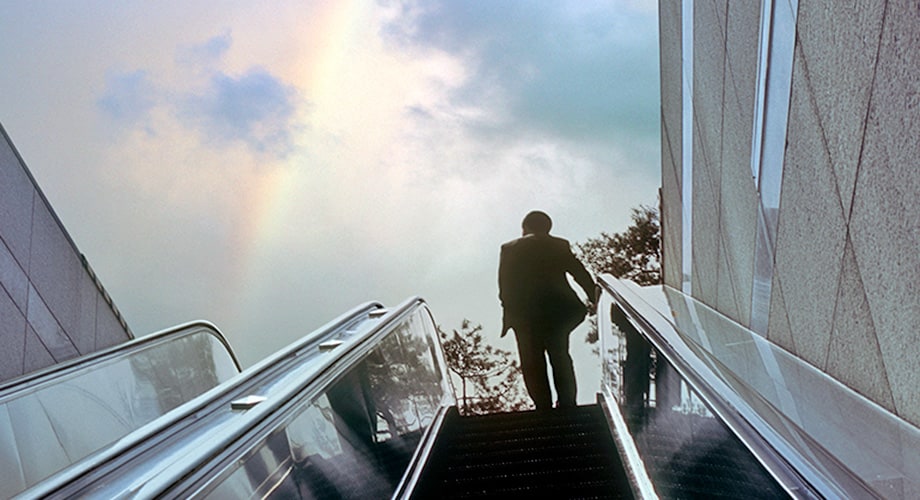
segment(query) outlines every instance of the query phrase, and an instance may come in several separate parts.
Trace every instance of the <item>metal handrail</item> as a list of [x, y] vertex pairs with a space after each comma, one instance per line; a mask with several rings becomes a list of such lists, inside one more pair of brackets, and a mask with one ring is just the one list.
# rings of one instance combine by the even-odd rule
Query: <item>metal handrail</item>
[[409, 462], [406, 472], [394, 492], [391, 498], [405, 500], [410, 498], [422, 477], [425, 467], [435, 450], [442, 429], [451, 410], [457, 411], [457, 406], [441, 406], [431, 424], [421, 438], [419, 444]]
[[315, 349], [323, 342], [362, 318], [366, 318], [372, 311], [384, 309], [380, 303], [370, 302], [356, 307], [309, 334], [302, 339], [251, 367], [228, 381], [202, 394], [123, 438], [106, 450], [63, 470], [23, 493], [28, 497], [70, 496], [66, 491], [84, 486], [117, 469], [124, 463], [150, 447], [188, 429], [203, 420], [208, 415], [222, 408], [229, 408], [228, 401], [289, 368], [293, 364], [302, 361], [299, 357], [303, 352]]
[[153, 481], [144, 485], [141, 494], [155, 496], [159, 498], [185, 498], [207, 478], [210, 471], [234, 460], [245, 451], [240, 448], [247, 448], [259, 441], [259, 437], [272, 429], [298, 407], [301, 402], [319, 395], [374, 349], [401, 321], [420, 308], [426, 307], [424, 300], [419, 297], [412, 297], [390, 310], [371, 328], [339, 348], [343, 349], [337, 356], [326, 358], [305, 379], [294, 381], [284, 387], [278, 387], [273, 397], [248, 411], [246, 422], [239, 425], [235, 432], [222, 435], [220, 439], [211, 440], [205, 450], [199, 449], [198, 458], [188, 463], [172, 466], [157, 474]]
[[[710, 408], [732, 431], [790, 494], [798, 493], [797, 497], [814, 498], [822, 498], [793, 468], [789, 467], [785, 460], [770, 446], [766, 444], [754, 427], [712, 386], [721, 385], [714, 378], [701, 373], [692, 367], [685, 357], [686, 353], [680, 354], [670, 339], [665, 339], [651, 323], [637, 311], [625, 296], [606, 275], [599, 278], [599, 284], [604, 292], [609, 293], [616, 303], [643, 335], [667, 360]], [[719, 388], [724, 391], [724, 387]]]
[[225, 348], [237, 371], [241, 371], [241, 366], [234, 352], [226, 338], [214, 324], [203, 320], [198, 320], [181, 324], [118, 344], [111, 347], [62, 362], [0, 383], [0, 401], [13, 396], [23, 390], [29, 390], [40, 384], [49, 384], [94, 365], [126, 356], [134, 352], [162, 343], [174, 341], [179, 338], [196, 333], [204, 332], [216, 338]]
[[[755, 410], [745, 402], [745, 398], [716, 376], [682, 339], [668, 322], [671, 331], [661, 331], [662, 324], [654, 325], [634, 307], [629, 298], [627, 289], [619, 280], [608, 275], [600, 276], [599, 283], [603, 292], [608, 293], [637, 329], [667, 360], [717, 416], [722, 420], [789, 494], [797, 498], [830, 498], [847, 496], [831, 478], [810, 463], [809, 459], [784, 443], [765, 421], [759, 418]], [[858, 478], [848, 474], [866, 498], [876, 497], [875, 493]]]

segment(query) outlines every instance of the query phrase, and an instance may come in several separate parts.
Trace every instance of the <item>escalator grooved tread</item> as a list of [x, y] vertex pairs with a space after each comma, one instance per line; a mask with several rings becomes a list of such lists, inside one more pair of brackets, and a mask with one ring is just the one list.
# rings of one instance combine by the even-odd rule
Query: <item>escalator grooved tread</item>
[[531, 495], [558, 498], [632, 498], [632, 493], [603, 413], [598, 405], [563, 410], [511, 413], [449, 418], [445, 423], [433, 454], [414, 493], [412, 498], [477, 498]]
[[519, 457], [525, 460], [536, 460], [532, 458], [535, 454], [552, 453], [552, 460], [568, 460], [577, 459], [580, 457], [605, 457], [606, 453], [597, 450], [586, 452], [577, 448], [563, 450], [567, 453], [553, 453], [559, 451], [558, 448], [541, 449], [535, 448], [527, 449], [505, 450], [497, 450], [486, 453], [474, 453], [460, 454], [453, 456], [449, 463], [465, 463], [474, 459], [488, 464], [505, 462], [516, 459]]

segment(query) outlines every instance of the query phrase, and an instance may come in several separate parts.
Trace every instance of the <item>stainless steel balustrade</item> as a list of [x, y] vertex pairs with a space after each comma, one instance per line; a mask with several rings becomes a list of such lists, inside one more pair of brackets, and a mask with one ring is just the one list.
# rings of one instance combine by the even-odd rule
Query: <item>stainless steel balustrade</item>
[[239, 364], [223, 336], [209, 323], [197, 322], [178, 326], [9, 381], [0, 386], [0, 497], [7, 498], [82, 460], [126, 435], [239, 373]]
[[[359, 306], [242, 373], [225, 367], [212, 369], [225, 381], [199, 394], [158, 393], [153, 385], [121, 386], [120, 373], [161, 373], [139, 361], [125, 369], [125, 352], [117, 348], [12, 384], [0, 393], [1, 406], [24, 397], [47, 415], [62, 414], [60, 403], [84, 412], [85, 408], [132, 408], [138, 420], [113, 440], [95, 437], [87, 420], [76, 421], [68, 431], [53, 429], [46, 434], [66, 444], [79, 430], [103, 445], [78, 455], [30, 483], [24, 478], [15, 492], [26, 498], [99, 498], [402, 497], [410, 495], [447, 408], [456, 404], [432, 317], [423, 300], [412, 298], [389, 310], [376, 302]], [[602, 359], [602, 398], [612, 413], [619, 444], [646, 499], [667, 488], [642, 468], [651, 467], [629, 433], [655, 424], [643, 419], [655, 413], [629, 413], [637, 405], [666, 407], [672, 415], [664, 424], [692, 422], [694, 432], [709, 427], [714, 412], [757, 458], [770, 484], [754, 476], [748, 484], [799, 498], [903, 496], [917, 491], [918, 430], [902, 422], [757, 336], [677, 291], [661, 287], [641, 287], [602, 276], [599, 325]], [[182, 348], [167, 373], [189, 385], [202, 369], [200, 350]], [[81, 380], [90, 387], [97, 381], [87, 369], [111, 365], [109, 382], [120, 389], [96, 398], [77, 384], [61, 392], [64, 380]], [[16, 411], [0, 406], [0, 438], [20, 448], [24, 436], [44, 433], [11, 433]], [[209, 346], [226, 345], [219, 333], [206, 342], [188, 340]], [[839, 416], [841, 409], [860, 416], [855, 423]], [[636, 363], [635, 352], [644, 348], [648, 364]], [[631, 335], [642, 335], [651, 347], [638, 347]], [[149, 400], [164, 401], [160, 411], [148, 411]], [[679, 448], [695, 452], [697, 443], [690, 440]], [[47, 450], [28, 446], [35, 457]], [[174, 338], [165, 344], [188, 346]], [[140, 338], [133, 351], [144, 352]], [[196, 328], [186, 325], [189, 340]], [[78, 387], [79, 397], [65, 395]], [[229, 365], [237, 364], [227, 349]], [[774, 491], [773, 478], [783, 487]]]
[[393, 494], [405, 473], [423, 437], [433, 424], [443, 408], [454, 405], [455, 401], [432, 317], [420, 299], [411, 299], [395, 310], [381, 325], [361, 339], [342, 347], [343, 351], [318, 372], [310, 386], [292, 386], [286, 401], [265, 415], [269, 417], [236, 445], [215, 456], [201, 470], [209, 470], [168, 489], [168, 496], [213, 498], [217, 499], [262, 497], [285, 498], [383, 498]]
[[384, 314], [379, 304], [353, 311], [206, 394], [176, 410], [171, 415], [135, 432], [95, 461], [26, 493], [63, 499], [71, 496], [105, 497], [182, 497], [247, 498], [251, 495], [286, 494], [296, 491], [361, 488], [369, 492], [391, 491], [396, 486], [420, 438], [440, 407], [454, 403], [431, 315], [421, 299], [411, 299]]
[[176, 408], [172, 412], [141, 427], [97, 453], [59, 472], [24, 492], [22, 497], [68, 497], [62, 492], [91, 485], [98, 477], [104, 477], [107, 469], [130, 460], [142, 450], [157, 446], [202, 421], [201, 417], [216, 408], [224, 408], [221, 398], [233, 397], [233, 391], [247, 391], [258, 383], [269, 384], [278, 377], [272, 375], [292, 363], [300, 363], [318, 354], [322, 343], [354, 332], [355, 327], [377, 311], [383, 310], [381, 304], [369, 303], [358, 307], [336, 319], [304, 338], [247, 370], [244, 374], [238, 374], [224, 383]]
[[[681, 393], [679, 399], [666, 403], [686, 405], [686, 412], [700, 412], [706, 406], [723, 418], [792, 496], [836, 498], [912, 498], [920, 491], [920, 431], [813, 367], [715, 311], [676, 290], [666, 287], [641, 287], [606, 276], [601, 279], [603, 293], [599, 313], [602, 347], [605, 397], [614, 402], [627, 402], [633, 389], [617, 373], [627, 348], [623, 333], [615, 330], [612, 316], [621, 315], [652, 344], [657, 352], [670, 361], [696, 394]], [[658, 399], [667, 399], [666, 394], [654, 394]], [[645, 387], [646, 395], [658, 389]]]

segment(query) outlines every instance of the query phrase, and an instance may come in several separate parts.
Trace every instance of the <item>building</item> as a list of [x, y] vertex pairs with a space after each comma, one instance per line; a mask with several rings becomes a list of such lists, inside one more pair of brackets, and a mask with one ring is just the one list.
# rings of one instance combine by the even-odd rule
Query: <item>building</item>
[[4, 130], [0, 126], [0, 380], [5, 380], [131, 339], [132, 333], [97, 277], [60, 222]]
[[920, 426], [920, 332], [920, 164], [920, 9], [907, 0], [840, 2], [809, 0], [738, 2], [713, 0], [660, 1], [663, 271], [665, 284], [692, 296], [792, 353], [906, 421]]

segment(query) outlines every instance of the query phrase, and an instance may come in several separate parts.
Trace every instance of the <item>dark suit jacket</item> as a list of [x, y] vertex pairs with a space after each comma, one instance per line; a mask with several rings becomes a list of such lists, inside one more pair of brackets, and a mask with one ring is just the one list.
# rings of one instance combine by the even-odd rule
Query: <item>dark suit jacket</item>
[[586, 293], [590, 301], [594, 301], [595, 287], [594, 281], [583, 265], [574, 255], [567, 240], [548, 235], [536, 235], [530, 234], [502, 245], [499, 269], [499, 293], [504, 313], [502, 335], [510, 328], [537, 323], [556, 329], [572, 329], [585, 318], [585, 307], [569, 284], [566, 275], [570, 274]]

